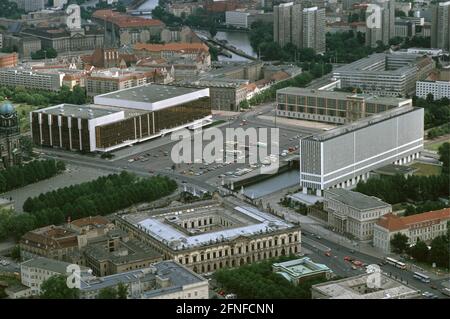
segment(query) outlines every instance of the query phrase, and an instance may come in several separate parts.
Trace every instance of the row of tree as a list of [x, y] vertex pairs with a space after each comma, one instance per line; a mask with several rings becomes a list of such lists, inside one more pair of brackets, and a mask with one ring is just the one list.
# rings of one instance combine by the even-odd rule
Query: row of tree
[[437, 201], [441, 197], [449, 197], [449, 176], [445, 174], [442, 174], [437, 176], [420, 176], [414, 175], [406, 178], [402, 175], [390, 176], [385, 176], [378, 178], [373, 178], [359, 183], [355, 189], [355, 191], [368, 195], [377, 197], [388, 203], [393, 204], [404, 202], [411, 200], [417, 202], [421, 202], [429, 200]]
[[0, 17], [2, 17], [10, 19], [20, 19], [21, 15], [25, 13], [24, 9], [19, 9], [17, 3], [17, 2], [5, 0], [0, 0]]
[[423, 203], [418, 204], [416, 205], [412, 205], [408, 204], [405, 209], [404, 216], [408, 216], [425, 212], [433, 211], [442, 209], [447, 207], [447, 206], [444, 202], [439, 200], [435, 201], [428, 200]]
[[[41, 291], [40, 298], [45, 299], [80, 299], [80, 292], [78, 288], [69, 288], [67, 284], [67, 277], [64, 275], [53, 275], [41, 284]], [[109, 287], [101, 289], [98, 294], [97, 299], [127, 299], [128, 291], [128, 286], [122, 283], [118, 283], [117, 287]]]
[[69, 216], [72, 220], [93, 215], [105, 215], [141, 202], [149, 202], [171, 194], [177, 187], [176, 182], [166, 177], [157, 176], [146, 179], [141, 179], [127, 172], [100, 177], [93, 181], [54, 190], [26, 200], [23, 207], [24, 213], [18, 214], [11, 211], [0, 211], [0, 239], [12, 236], [18, 239], [27, 232], [36, 228], [53, 224], [57, 225], [65, 222]]
[[271, 86], [267, 89], [254, 95], [252, 98], [247, 101], [243, 101], [241, 107], [245, 108], [249, 105], [257, 105], [266, 102], [275, 100], [276, 95], [276, 91], [283, 88], [292, 86], [297, 87], [304, 87], [311, 82], [314, 78], [312, 74], [308, 72], [305, 72], [291, 79], [281, 81]]
[[65, 165], [63, 161], [47, 160], [41, 161], [33, 161], [24, 165], [12, 166], [0, 171], [0, 192], [2, 193], [13, 189], [18, 188], [55, 176], [65, 170]]
[[62, 86], [58, 92], [52, 92], [48, 91], [24, 88], [19, 86], [15, 87], [8, 87], [4, 86], [0, 87], [0, 101], [7, 99], [17, 103], [24, 103], [37, 106], [47, 106], [51, 104], [69, 103], [72, 104], [85, 104], [87, 101], [86, 90], [78, 85], [73, 88], [72, 92], [67, 86]]
[[360, 182], [356, 186], [355, 190], [364, 194], [377, 197], [391, 204], [394, 204], [408, 201], [408, 200], [416, 202], [437, 201], [440, 197], [449, 198], [449, 179], [450, 143], [447, 142], [442, 144], [439, 150], [440, 160], [442, 163], [442, 171], [441, 175], [421, 176], [414, 175], [407, 178], [402, 175], [390, 176], [386, 176], [379, 178], [375, 178]]
[[391, 244], [392, 251], [399, 254], [406, 253], [416, 260], [420, 262], [431, 264], [435, 263], [439, 267], [449, 268], [450, 255], [450, 251], [449, 247], [450, 243], [450, 224], [448, 224], [448, 230], [446, 235], [442, 235], [435, 238], [431, 241], [430, 248], [424, 241], [418, 240], [414, 246], [409, 247], [408, 238], [405, 234], [400, 233], [396, 233], [391, 240], [390, 244]]
[[276, 260], [268, 260], [256, 263], [244, 265], [236, 269], [222, 269], [215, 272], [214, 277], [226, 291], [234, 292], [241, 299], [311, 299], [311, 294], [310, 290], [312, 285], [327, 281], [321, 277], [303, 281], [297, 285], [293, 284], [280, 275], [272, 272], [272, 263], [286, 261], [295, 258], [295, 256], [280, 258]]
[[444, 97], [444, 98], [435, 101], [433, 95], [430, 93], [425, 99], [423, 98], [413, 97], [413, 105], [417, 107], [421, 107], [425, 109], [424, 125], [426, 129], [442, 125], [448, 125], [450, 122], [450, 99]]

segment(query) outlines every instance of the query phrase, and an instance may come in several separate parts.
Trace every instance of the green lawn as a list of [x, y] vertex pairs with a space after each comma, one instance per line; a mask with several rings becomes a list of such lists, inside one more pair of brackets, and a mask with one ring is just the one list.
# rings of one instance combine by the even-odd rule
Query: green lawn
[[20, 125], [20, 129], [21, 133], [28, 132], [30, 129], [29, 113], [34, 110], [36, 110], [42, 107], [43, 106], [35, 106], [27, 104], [21, 104], [14, 104], [14, 108], [15, 107], [18, 114]]
[[441, 174], [441, 170], [442, 168], [440, 166], [422, 163], [413, 163], [411, 166], [418, 169], [419, 170], [414, 173], [416, 175], [422, 176], [439, 175]]
[[440, 146], [445, 142], [447, 141], [440, 141], [438, 142], [426, 144], [424, 145], [425, 149], [432, 151], [436, 151], [437, 152]]

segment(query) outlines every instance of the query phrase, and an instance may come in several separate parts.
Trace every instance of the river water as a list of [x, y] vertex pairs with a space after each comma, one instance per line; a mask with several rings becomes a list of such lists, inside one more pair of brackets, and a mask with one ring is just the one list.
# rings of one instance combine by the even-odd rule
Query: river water
[[[218, 31], [215, 38], [219, 40], [223, 39], [228, 41], [227, 45], [228, 44], [240, 49], [248, 54], [256, 57], [257, 55], [252, 48], [250, 44], [249, 37], [249, 33], [243, 32], [230, 32]], [[149, 11], [154, 9], [158, 4], [158, 0], [148, 0], [140, 5], [136, 10]], [[219, 56], [219, 61], [245, 61], [249, 60], [236, 54], [231, 53], [233, 57], [229, 58], [223, 56]], [[151, 18], [151, 15], [140, 16], [146, 18]]]
[[269, 179], [251, 185], [244, 189], [244, 194], [250, 198], [257, 199], [265, 196], [285, 188], [293, 186], [299, 183], [299, 174], [298, 170], [290, 170], [275, 176]]

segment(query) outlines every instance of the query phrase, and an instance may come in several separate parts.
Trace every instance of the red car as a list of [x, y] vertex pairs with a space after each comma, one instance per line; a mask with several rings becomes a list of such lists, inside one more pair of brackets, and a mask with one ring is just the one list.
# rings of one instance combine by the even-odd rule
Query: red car
[[352, 257], [346, 256], [345, 255], [344, 260], [347, 261], [351, 262], [353, 259]]

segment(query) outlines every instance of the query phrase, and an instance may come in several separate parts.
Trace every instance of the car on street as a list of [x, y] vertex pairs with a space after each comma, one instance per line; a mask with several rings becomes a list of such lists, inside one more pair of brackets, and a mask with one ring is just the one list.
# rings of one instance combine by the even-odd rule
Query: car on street
[[349, 256], [345, 256], [344, 259], [344, 261], [349, 261], [349, 262], [353, 261], [353, 258]]
[[447, 296], [450, 296], [450, 289], [448, 288], [443, 288], [441, 291], [441, 293]]
[[330, 257], [331, 257], [331, 253], [332, 252], [328, 251], [326, 253], [325, 251], [325, 256]]

